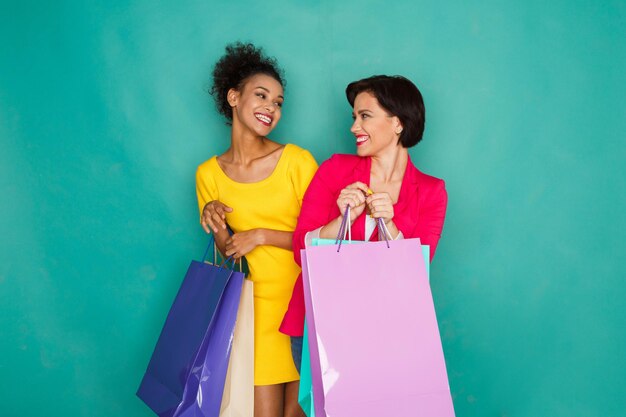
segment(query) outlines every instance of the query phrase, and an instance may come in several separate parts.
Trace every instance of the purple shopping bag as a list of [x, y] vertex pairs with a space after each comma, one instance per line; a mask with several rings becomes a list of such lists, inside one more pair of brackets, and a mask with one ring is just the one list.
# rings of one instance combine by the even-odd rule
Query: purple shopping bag
[[302, 259], [307, 323], [309, 327], [312, 373], [316, 417], [373, 416], [389, 415], [396, 417], [412, 416], [453, 417], [454, 412], [433, 302], [419, 239], [406, 239], [387, 242], [369, 242], [358, 245], [332, 246], [310, 247], [302, 251]]
[[232, 344], [236, 319], [242, 291], [244, 276], [243, 272], [233, 272], [225, 289], [214, 319], [211, 323], [194, 362], [186, 383], [182, 401], [172, 417], [219, 417], [221, 404]]
[[230, 352], [230, 340], [224, 341], [224, 332], [232, 332], [235, 317], [229, 317], [234, 302], [238, 303], [244, 274], [229, 269], [204, 262], [206, 251], [202, 262], [192, 261], [170, 310], [137, 394], [159, 417], [178, 417], [188, 406], [188, 398], [196, 385], [193, 378], [198, 372], [199, 361], [206, 361], [206, 366], [215, 367], [224, 364], [223, 376], [219, 373], [210, 379], [219, 391], [217, 409], [219, 410], [228, 357], [224, 360], [223, 355]]

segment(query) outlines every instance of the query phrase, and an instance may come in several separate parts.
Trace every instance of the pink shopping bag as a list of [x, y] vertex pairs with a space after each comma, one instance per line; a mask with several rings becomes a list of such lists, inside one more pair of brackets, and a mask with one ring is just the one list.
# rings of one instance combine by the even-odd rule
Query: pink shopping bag
[[306, 315], [310, 337], [312, 382], [315, 400], [316, 417], [379, 416], [387, 415], [397, 417], [411, 416], [454, 417], [454, 412], [433, 302], [419, 239], [406, 239], [388, 242], [370, 242], [358, 245], [344, 245], [338, 253], [336, 245], [312, 247], [302, 251]]

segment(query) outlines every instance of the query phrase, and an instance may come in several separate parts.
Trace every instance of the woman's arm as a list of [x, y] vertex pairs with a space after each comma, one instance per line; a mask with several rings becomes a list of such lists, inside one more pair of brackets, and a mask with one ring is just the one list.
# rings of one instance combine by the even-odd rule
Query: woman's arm
[[225, 251], [224, 253], [227, 257], [232, 256], [236, 259], [243, 257], [258, 246], [267, 245], [277, 247], [288, 250], [292, 250], [292, 241], [293, 233], [291, 232], [260, 228], [256, 228], [247, 231], [236, 233], [226, 239], [224, 247]]
[[219, 193], [213, 178], [210, 167], [210, 160], [200, 165], [196, 172], [196, 191], [198, 204], [200, 215], [200, 222], [203, 228], [208, 234], [212, 233], [214, 237], [216, 247], [223, 256], [226, 250], [226, 242], [230, 237], [227, 228], [227, 224], [225, 219], [226, 213], [232, 212], [232, 208], [227, 206], [219, 201]]
[[[418, 220], [416, 227], [417, 234], [420, 238], [422, 243], [430, 246], [430, 259], [432, 262], [442, 231], [446, 213], [448, 197], [445, 187], [445, 181], [438, 179], [424, 195], [420, 202], [420, 206]], [[425, 192], [421, 188], [420, 193]]]
[[343, 219], [343, 215], [339, 215], [341, 216], [335, 218], [325, 225], [320, 228], [319, 237], [326, 239], [333, 239], [337, 237]]
[[208, 234], [213, 233], [215, 240], [215, 244], [222, 255], [224, 255], [226, 250], [226, 241], [230, 238], [225, 217], [225, 213], [234, 211], [231, 208], [216, 200], [212, 200], [205, 204], [201, 213], [201, 224], [203, 228]]
[[336, 201], [336, 205], [341, 215], [333, 219], [321, 228], [320, 233], [320, 238], [336, 238], [340, 230], [341, 224], [345, 213], [346, 207], [350, 206], [350, 218], [347, 227], [351, 227], [356, 218], [362, 214], [365, 208], [366, 195], [368, 191], [368, 186], [361, 182], [355, 182], [342, 189]]
[[[334, 166], [334, 156], [322, 163], [311, 181], [304, 195], [301, 210], [296, 228], [293, 234], [293, 250], [296, 263], [301, 266], [300, 250], [305, 248], [305, 237], [307, 233], [326, 225], [330, 222], [336, 221], [340, 214], [337, 208], [336, 202], [337, 194], [340, 189], [337, 185], [337, 180]], [[337, 232], [340, 228], [336, 225]]]
[[288, 250], [292, 250], [293, 232], [282, 231], [270, 229], [256, 229], [259, 235], [260, 245], [267, 245], [276, 247]]

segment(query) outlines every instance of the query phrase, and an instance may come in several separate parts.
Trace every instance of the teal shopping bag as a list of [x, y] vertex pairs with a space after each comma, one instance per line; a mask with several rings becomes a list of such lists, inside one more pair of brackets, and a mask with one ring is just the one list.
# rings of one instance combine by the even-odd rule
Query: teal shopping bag
[[310, 356], [308, 338], [308, 329], [305, 319], [303, 336], [302, 355], [300, 381], [298, 399], [299, 404], [307, 416], [308, 417], [315, 417], [311, 371]]
[[[302, 352], [300, 374], [300, 380], [298, 398], [298, 402], [305, 413], [307, 417], [315, 417], [314, 404], [314, 398], [311, 373], [311, 363], [309, 345], [309, 334], [307, 324], [305, 319], [304, 327]], [[425, 263], [427, 275], [429, 278], [429, 267], [430, 251], [428, 245], [422, 245], [422, 252]], [[336, 244], [336, 239], [312, 239], [312, 246], [319, 246]], [[344, 244], [366, 243], [362, 241], [343, 241]]]

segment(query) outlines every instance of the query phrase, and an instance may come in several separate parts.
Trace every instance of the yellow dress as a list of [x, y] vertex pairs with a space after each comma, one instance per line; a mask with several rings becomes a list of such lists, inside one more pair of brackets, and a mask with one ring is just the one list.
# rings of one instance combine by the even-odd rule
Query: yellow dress
[[[226, 215], [227, 223], [235, 233], [257, 228], [265, 228], [283, 231], [294, 231], [304, 194], [317, 168], [317, 164], [309, 152], [295, 145], [287, 144], [284, 148], [275, 169], [269, 177], [254, 183], [239, 183], [228, 177], [220, 167], [215, 156], [200, 165], [195, 176], [200, 213], [208, 201], [217, 200], [234, 209]], [[270, 246], [259, 246], [246, 255], [249, 269], [249, 279], [254, 282], [255, 344], [255, 385], [269, 385], [298, 380], [299, 376], [293, 362], [289, 337], [278, 330], [288, 306], [294, 284], [300, 270], [294, 260], [292, 251]]]

